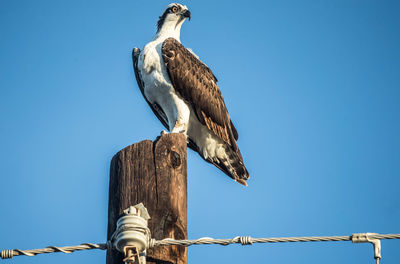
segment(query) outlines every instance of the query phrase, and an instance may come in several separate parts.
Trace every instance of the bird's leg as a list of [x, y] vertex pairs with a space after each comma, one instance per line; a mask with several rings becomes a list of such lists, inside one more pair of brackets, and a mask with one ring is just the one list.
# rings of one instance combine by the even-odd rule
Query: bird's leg
[[172, 133], [180, 133], [186, 135], [187, 135], [187, 123], [182, 120], [183, 119], [178, 118], [178, 120], [176, 121], [174, 126], [171, 132]]

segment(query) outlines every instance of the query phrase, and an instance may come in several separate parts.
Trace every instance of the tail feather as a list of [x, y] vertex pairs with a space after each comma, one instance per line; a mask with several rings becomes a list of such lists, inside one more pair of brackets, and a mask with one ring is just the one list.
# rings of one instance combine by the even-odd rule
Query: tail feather
[[226, 174], [239, 183], [243, 185], [247, 186], [246, 180], [247, 181], [248, 180], [250, 176], [243, 162], [243, 160], [240, 154], [241, 153], [236, 152], [229, 147], [231, 146], [226, 145], [224, 149], [226, 154], [225, 157], [218, 157], [222, 166], [221, 170], [225, 172]]
[[221, 148], [216, 157], [209, 157], [211, 156], [204, 157], [198, 146], [189, 138], [188, 146], [197, 152], [208, 162], [212, 164], [234, 180], [242, 185], [247, 186], [247, 181], [250, 177], [249, 173], [246, 168], [243, 162], [243, 159], [241, 155], [239, 150], [235, 151], [230, 146], [226, 144]]
[[225, 145], [224, 149], [224, 153], [221, 153], [215, 160], [207, 159], [207, 161], [211, 163], [237, 182], [247, 187], [247, 181], [250, 176], [243, 162], [241, 155], [233, 150], [229, 145]]

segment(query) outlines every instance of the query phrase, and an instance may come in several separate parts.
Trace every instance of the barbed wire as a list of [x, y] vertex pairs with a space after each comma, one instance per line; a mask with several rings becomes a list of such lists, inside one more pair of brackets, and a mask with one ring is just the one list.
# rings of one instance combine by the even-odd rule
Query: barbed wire
[[[359, 234], [354, 234], [350, 236], [322, 236], [300, 237], [288, 237], [266, 238], [253, 238], [249, 236], [238, 236], [231, 239], [216, 239], [208, 237], [205, 237], [194, 240], [177, 240], [169, 238], [160, 240], [150, 239], [149, 247], [176, 245], [186, 246], [206, 244], [214, 244], [225, 245], [234, 244], [251, 245], [254, 243], [268, 243], [291, 242], [312, 242], [335, 241], [349, 241], [353, 240], [354, 236]], [[66, 253], [71, 253], [75, 251], [99, 249], [101, 250], [112, 249], [112, 244], [110, 240], [106, 243], [99, 244], [91, 243], [85, 243], [75, 246], [68, 246], [62, 247], [50, 246], [41, 249], [25, 250], [16, 249], [12, 250], [1, 250], [1, 259], [8, 259], [17, 256], [25, 255], [26, 256], [34, 256], [39, 254], [59, 252]], [[369, 238], [374, 239], [400, 239], [400, 234], [378, 234], [366, 233]]]

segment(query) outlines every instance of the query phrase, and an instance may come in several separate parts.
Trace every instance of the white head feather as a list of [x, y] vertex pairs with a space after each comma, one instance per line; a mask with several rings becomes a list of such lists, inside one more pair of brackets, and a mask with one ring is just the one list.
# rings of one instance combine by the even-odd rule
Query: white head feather
[[180, 41], [180, 30], [185, 19], [188, 18], [190, 19], [191, 14], [187, 7], [187, 6], [176, 3], [170, 3], [166, 8], [163, 13], [159, 18], [157, 25], [157, 31], [156, 38], [161, 37], [165, 38], [172, 37]]

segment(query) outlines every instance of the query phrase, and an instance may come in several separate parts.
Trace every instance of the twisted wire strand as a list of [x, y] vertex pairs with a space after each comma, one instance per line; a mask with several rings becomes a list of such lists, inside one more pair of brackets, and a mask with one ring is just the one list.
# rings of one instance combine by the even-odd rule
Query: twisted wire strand
[[[159, 240], [151, 239], [148, 247], [176, 245], [187, 246], [205, 244], [215, 244], [224, 245], [235, 244], [250, 245], [254, 243], [268, 243], [291, 242], [306, 242], [329, 241], [351, 241], [353, 236], [325, 236], [303, 237], [289, 237], [267, 238], [253, 238], [249, 236], [238, 236], [231, 239], [217, 239], [206, 237], [194, 240], [177, 240], [169, 238]], [[38, 254], [58, 252], [69, 253], [80, 250], [100, 249], [101, 250], [112, 249], [112, 245], [110, 241], [106, 243], [100, 244], [88, 243], [84, 243], [80, 245], [62, 247], [50, 246], [42, 249], [26, 250], [15, 249], [13, 250], [5, 250], [1, 251], [1, 258], [4, 259], [22, 255], [29, 256], [34, 256]], [[373, 239], [400, 239], [400, 234], [370, 234], [369, 237]]]
[[196, 245], [203, 244], [215, 244], [224, 245], [235, 244], [250, 245], [254, 243], [267, 243], [290, 242], [306, 242], [329, 241], [350, 241], [352, 236], [332, 236], [310, 237], [292, 237], [270, 238], [253, 238], [249, 236], [244, 237], [238, 236], [231, 239], [217, 239], [206, 237], [194, 240], [176, 240], [168, 238], [161, 240], [151, 240], [150, 246], [154, 245], [155, 246], [179, 245], [186, 246]]
[[373, 234], [375, 235], [370, 235], [370, 238], [377, 239], [400, 239], [400, 234]]
[[98, 249], [104, 250], [107, 249], [107, 244], [106, 244], [85, 243], [75, 246], [66, 246], [62, 247], [50, 246], [41, 249], [25, 250], [16, 249], [12, 250], [5, 250], [1, 251], [1, 258], [4, 259], [13, 258], [11, 257], [23, 255], [28, 256], [34, 256], [38, 254], [51, 253], [57, 252], [68, 253], [66, 254], [71, 253], [75, 251], [85, 250]]
[[[178, 245], [187, 246], [205, 244], [215, 244], [224, 245], [235, 244], [250, 245], [254, 243], [268, 243], [291, 242], [310, 242], [333, 241], [351, 241], [353, 236], [324, 236], [302, 237], [289, 237], [267, 238], [253, 238], [249, 236], [245, 237], [241, 236], [238, 236], [231, 239], [216, 239], [208, 237], [204, 237], [199, 239], [193, 240], [176, 240], [169, 238], [164, 239], [160, 240], [151, 239], [150, 243], [150, 247], [155, 246], [159, 246]], [[374, 234], [369, 236], [370, 238], [375, 239], [400, 239], [400, 234]]]

